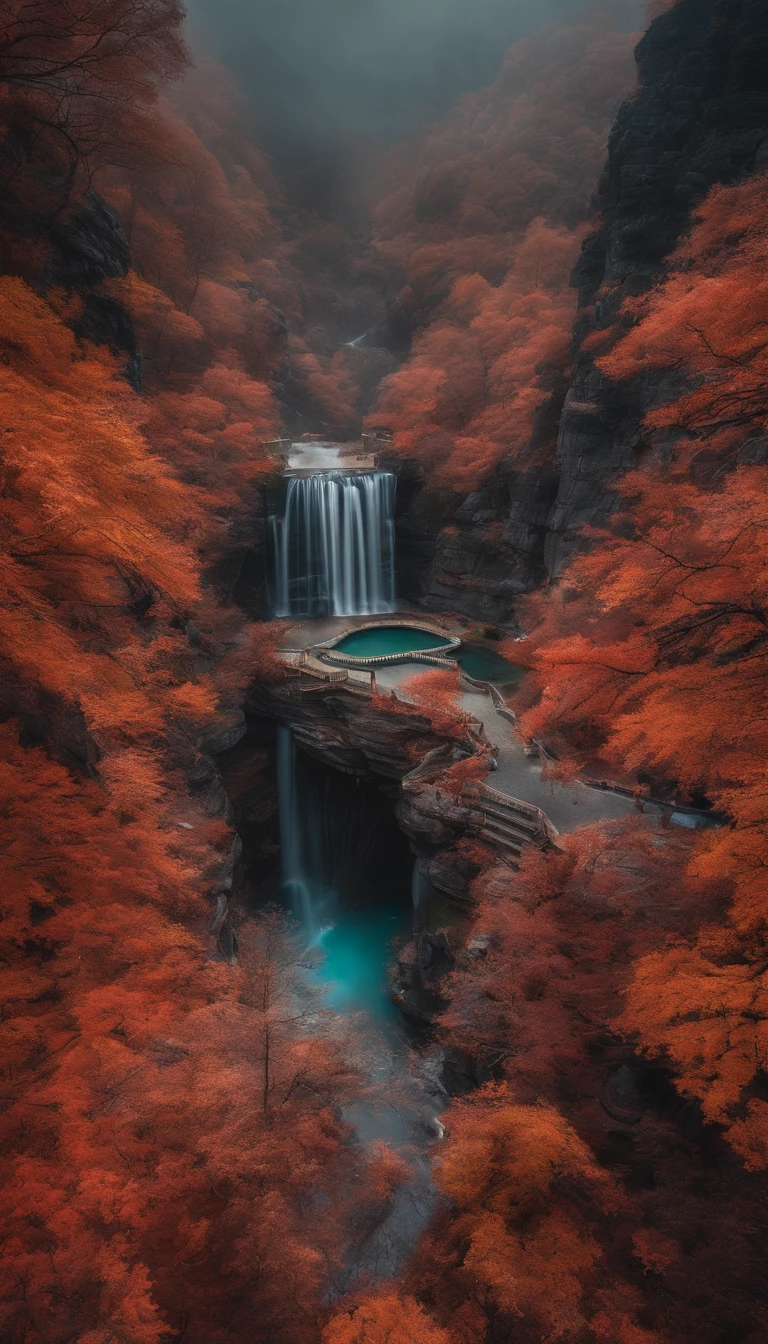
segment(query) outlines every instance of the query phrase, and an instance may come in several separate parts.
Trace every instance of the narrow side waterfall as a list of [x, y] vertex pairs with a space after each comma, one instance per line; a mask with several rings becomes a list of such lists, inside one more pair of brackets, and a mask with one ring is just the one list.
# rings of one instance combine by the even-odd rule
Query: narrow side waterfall
[[295, 917], [313, 941], [355, 909], [367, 909], [400, 893], [406, 903], [412, 863], [407, 841], [397, 825], [392, 807], [374, 784], [326, 768], [298, 749], [291, 726], [280, 724], [277, 730], [277, 782], [278, 786], [282, 889]]
[[422, 908], [429, 884], [413, 872], [413, 856], [395, 818], [390, 799], [370, 780], [358, 779], [321, 765], [298, 747], [290, 725], [279, 725], [277, 754], [283, 894], [305, 933], [307, 944], [306, 974], [322, 984], [326, 1006], [349, 1017], [361, 1039], [368, 1083], [366, 1094], [342, 1111], [364, 1145], [384, 1141], [402, 1158], [406, 1175], [375, 1224], [364, 1220], [337, 1281], [340, 1292], [374, 1276], [389, 1278], [413, 1249], [435, 1210], [436, 1193], [432, 1182], [428, 1148], [443, 1132], [438, 1116], [447, 1099], [435, 1061], [421, 1058], [418, 1039], [393, 1001], [390, 962], [412, 933], [411, 887], [416, 912]]
[[296, 774], [296, 747], [290, 727], [280, 724], [277, 728], [277, 776], [279, 811], [281, 874], [283, 887], [290, 900], [293, 914], [312, 939], [316, 933], [315, 908], [305, 876], [306, 872], [303, 851], [301, 817]]
[[271, 518], [274, 562], [274, 610], [277, 617], [303, 616], [308, 617], [387, 613], [395, 610], [394, 519], [396, 477], [393, 473], [377, 472], [357, 473], [327, 472], [288, 479], [284, 516]]

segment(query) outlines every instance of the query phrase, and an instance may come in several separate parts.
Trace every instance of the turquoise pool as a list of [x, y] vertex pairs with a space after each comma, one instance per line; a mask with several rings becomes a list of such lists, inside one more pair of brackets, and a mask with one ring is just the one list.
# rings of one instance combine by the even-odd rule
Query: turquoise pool
[[362, 658], [368, 658], [451, 646], [451, 640], [425, 630], [407, 626], [385, 625], [349, 633], [333, 646], [332, 652]]
[[467, 676], [476, 680], [489, 682], [493, 684], [504, 685], [517, 684], [525, 674], [526, 669], [507, 660], [494, 650], [483, 645], [463, 644], [459, 649], [450, 654], [451, 659], [457, 661]]

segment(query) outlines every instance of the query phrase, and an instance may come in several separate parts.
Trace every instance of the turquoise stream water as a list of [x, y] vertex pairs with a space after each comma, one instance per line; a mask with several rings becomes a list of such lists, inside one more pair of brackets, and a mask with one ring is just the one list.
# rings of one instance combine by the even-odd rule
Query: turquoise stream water
[[389, 801], [376, 786], [319, 766], [296, 749], [289, 726], [278, 728], [278, 780], [284, 900], [289, 901], [310, 945], [323, 953], [323, 961], [311, 974], [324, 988], [328, 1006], [352, 1018], [370, 1087], [368, 1095], [344, 1110], [362, 1143], [385, 1140], [403, 1157], [410, 1171], [381, 1221], [355, 1248], [349, 1267], [350, 1283], [360, 1274], [390, 1276], [413, 1247], [431, 1215], [435, 1200], [427, 1151], [441, 1131], [436, 1117], [444, 1104], [444, 1094], [423, 1072], [413, 1034], [392, 1000], [388, 973], [397, 940], [408, 939], [413, 923], [412, 883], [413, 859]]
[[388, 972], [392, 941], [396, 936], [408, 934], [412, 917], [411, 901], [382, 901], [371, 908], [360, 907], [339, 912], [336, 922], [321, 930], [317, 938], [317, 944], [324, 956], [318, 975], [326, 987], [326, 996], [330, 1007], [342, 1012], [365, 1012], [375, 1023], [402, 1028], [402, 1018], [392, 998]]
[[[450, 641], [438, 635], [412, 627], [392, 625], [350, 632], [334, 648], [339, 651], [357, 657], [373, 657], [429, 649], [449, 648]], [[468, 643], [449, 653], [447, 657], [459, 663], [469, 677], [501, 685], [517, 684], [525, 673], [525, 669], [510, 662], [493, 649], [484, 645]]]

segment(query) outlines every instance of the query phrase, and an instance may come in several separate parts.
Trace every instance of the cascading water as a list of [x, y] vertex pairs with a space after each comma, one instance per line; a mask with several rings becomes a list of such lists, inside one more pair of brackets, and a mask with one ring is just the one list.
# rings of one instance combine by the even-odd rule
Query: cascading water
[[291, 728], [281, 724], [277, 726], [277, 774], [282, 881], [283, 888], [290, 899], [293, 915], [312, 939], [315, 935], [315, 909], [305, 877], [305, 870], [302, 851], [301, 817], [297, 795], [297, 780], [295, 764], [296, 749]]
[[[390, 814], [382, 812], [380, 796], [352, 779], [321, 768], [298, 752], [291, 727], [280, 723], [277, 729], [277, 775], [279, 810], [282, 888], [296, 919], [313, 942], [321, 938], [324, 930], [336, 923], [344, 909], [357, 906], [376, 884], [382, 868], [379, 845], [388, 853], [391, 880], [397, 888], [404, 885], [406, 860], [407, 846]], [[383, 819], [386, 814], [388, 829], [382, 834]]]
[[275, 584], [274, 610], [277, 617], [303, 616], [308, 617], [387, 613], [395, 610], [394, 519], [396, 475], [376, 471], [363, 473], [326, 472], [288, 480], [283, 518], [271, 517]]
[[[410, 921], [408, 894], [412, 863], [408, 845], [380, 791], [373, 785], [319, 766], [297, 749], [291, 726], [279, 725], [277, 755], [283, 890], [311, 945], [322, 951], [323, 962], [315, 971], [307, 958], [307, 974], [321, 976], [329, 1007], [354, 1015], [356, 1030], [364, 1034], [369, 1093], [343, 1112], [363, 1143], [387, 1141], [401, 1156], [409, 1172], [377, 1226], [366, 1228], [342, 1277], [342, 1287], [350, 1286], [362, 1276], [390, 1276], [412, 1250], [434, 1211], [435, 1197], [426, 1149], [443, 1131], [437, 1116], [446, 1098], [431, 1068], [422, 1065], [389, 991], [387, 968], [393, 935], [407, 938]], [[429, 883], [416, 875], [412, 890], [417, 916], [423, 905]]]

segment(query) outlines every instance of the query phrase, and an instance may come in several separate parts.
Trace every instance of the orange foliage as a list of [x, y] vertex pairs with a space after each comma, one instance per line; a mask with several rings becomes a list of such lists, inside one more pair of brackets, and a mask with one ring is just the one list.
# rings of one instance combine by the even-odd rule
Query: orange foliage
[[[660, 832], [639, 817], [561, 837], [563, 852], [546, 855], [528, 848], [516, 873], [488, 865], [472, 887], [476, 906], [467, 946], [444, 987], [450, 1002], [439, 1023], [447, 1045], [475, 1062], [477, 1078], [497, 1077], [505, 1086], [469, 1097], [443, 1114], [451, 1147], [437, 1179], [454, 1204], [422, 1246], [408, 1279], [436, 1319], [458, 1330], [461, 1340], [494, 1341], [515, 1337], [527, 1344], [579, 1330], [585, 1340], [720, 1339], [754, 1321], [753, 1307], [738, 1291], [742, 1276], [753, 1284], [763, 1277], [750, 1245], [754, 1190], [730, 1162], [714, 1173], [712, 1147], [698, 1148], [678, 1126], [661, 1073], [649, 1074], [618, 1043], [625, 994], [642, 959], [672, 948], [719, 914], [722, 893], [686, 872], [696, 841], [678, 830]], [[635, 1090], [614, 1098], [611, 1080], [629, 1059]], [[707, 1182], [706, 1213], [701, 1203], [701, 1181]], [[714, 1225], [710, 1214], [714, 1203], [723, 1212]], [[562, 1142], [567, 1156], [553, 1156]]]
[[649, 1053], [669, 1056], [683, 1091], [700, 1099], [706, 1118], [729, 1125], [732, 1140], [750, 1166], [768, 1165], [768, 1105], [750, 1092], [766, 1067], [762, 990], [768, 848], [763, 765], [768, 749], [763, 704], [768, 693], [765, 623], [768, 571], [766, 496], [768, 468], [753, 464], [751, 441], [764, 434], [768, 412], [766, 397], [764, 176], [742, 186], [712, 191], [668, 278], [648, 297], [638, 323], [601, 362], [613, 378], [632, 376], [647, 364], [676, 372], [675, 399], [649, 413], [648, 434], [666, 444], [666, 462], [632, 474], [621, 485], [628, 511], [612, 535], [570, 567], [562, 589], [541, 605], [542, 624], [535, 634], [542, 699], [523, 719], [526, 733], [559, 731], [575, 756], [602, 754], [619, 766], [653, 771], [688, 793], [706, 795], [732, 822], [698, 842], [690, 871], [712, 884], [727, 883], [727, 918], [715, 928], [704, 918], [691, 937], [639, 960], [621, 1024]]
[[610, 1278], [598, 1237], [621, 1202], [610, 1176], [599, 1166], [590, 1150], [554, 1107], [541, 1103], [535, 1106], [521, 1105], [506, 1087], [490, 1086], [466, 1101], [453, 1104], [448, 1114], [448, 1148], [436, 1172], [438, 1187], [451, 1199], [453, 1212], [443, 1237], [442, 1254], [451, 1258], [461, 1246], [461, 1271], [448, 1291], [464, 1299], [454, 1303], [451, 1320], [463, 1340], [482, 1340], [492, 1328], [495, 1338], [510, 1337], [551, 1341], [577, 1336], [593, 1342], [607, 1337], [625, 1344], [650, 1344], [661, 1338], [655, 1331], [643, 1328], [637, 1319], [640, 1298], [630, 1286]]
[[441, 481], [466, 492], [505, 454], [519, 452], [529, 439], [535, 413], [550, 395], [546, 372], [561, 371], [567, 366], [570, 327], [576, 303], [568, 281], [577, 253], [578, 237], [563, 227], [552, 227], [540, 218], [530, 225], [514, 253], [513, 263], [501, 284], [494, 286], [477, 273], [457, 280], [440, 310], [441, 317], [416, 338], [408, 364], [384, 384], [373, 419], [394, 431], [397, 450], [418, 460]]
[[401, 1297], [393, 1292], [368, 1297], [359, 1305], [334, 1317], [323, 1332], [323, 1344], [450, 1344], [451, 1337], [448, 1332], [436, 1326], [412, 1297]]
[[400, 684], [399, 691], [410, 701], [414, 703], [425, 713], [435, 732], [450, 736], [463, 735], [470, 721], [468, 715], [459, 708], [458, 697], [460, 688], [458, 670], [444, 670], [436, 669], [410, 675]]
[[489, 772], [489, 765], [490, 751], [475, 753], [453, 764], [448, 771], [444, 772], [440, 778], [440, 788], [444, 790], [455, 797], [460, 797], [464, 789], [465, 785], [479, 782], [485, 778]]
[[375, 214], [376, 248], [390, 268], [400, 268], [402, 288], [390, 316], [394, 324], [416, 335], [405, 367], [386, 380], [370, 420], [393, 431], [394, 449], [424, 462], [436, 482], [466, 492], [506, 454], [518, 455], [530, 437], [535, 415], [566, 368], [575, 298], [568, 283], [613, 114], [631, 82], [631, 37], [607, 29], [602, 15], [600, 24], [552, 29], [512, 45], [498, 79], [489, 89], [467, 96], [447, 122], [394, 160], [391, 177], [407, 184], [395, 186]]
[[[131, 813], [92, 781], [78, 781], [39, 752], [20, 747], [4, 729], [0, 811], [9, 884], [4, 888], [3, 1047], [3, 1258], [0, 1311], [2, 1337], [49, 1344], [117, 1329], [127, 1344], [152, 1344], [183, 1324], [190, 1339], [250, 1339], [253, 1310], [274, 1339], [311, 1341], [323, 1284], [344, 1234], [349, 1182], [365, 1181], [365, 1164], [347, 1146], [347, 1128], [337, 1115], [338, 1099], [353, 1095], [357, 1080], [334, 1022], [305, 991], [304, 953], [273, 915], [248, 932], [239, 969], [211, 961], [204, 940], [181, 923], [205, 910], [199, 893], [209, 859], [210, 825], [193, 801], [167, 789], [135, 798]], [[315, 1217], [299, 1204], [313, 1189], [317, 1198]], [[191, 830], [178, 828], [180, 810]]]
[[[4, 574], [0, 613], [0, 646], [8, 683], [24, 683], [33, 698], [37, 689], [77, 703], [96, 734], [106, 725], [147, 737], [163, 725], [166, 715], [195, 718], [216, 703], [205, 674], [190, 680], [189, 645], [179, 616], [200, 600], [196, 559], [188, 542], [200, 516], [195, 504], [139, 433], [140, 403], [117, 373], [114, 359], [102, 350], [81, 349], [59, 316], [21, 281], [8, 277], [0, 281], [5, 370], [1, 394], [6, 430], [3, 447], [4, 493], [0, 514], [4, 536]], [[141, 613], [154, 638], [132, 641], [137, 612]]]
[[[226, 547], [268, 458], [258, 442], [280, 425], [270, 382], [282, 360], [283, 323], [272, 302], [253, 295], [249, 252], [260, 255], [280, 238], [258, 186], [257, 154], [235, 185], [196, 137], [168, 112], [148, 114], [159, 85], [183, 60], [176, 0], [6, 5], [0, 63], [5, 138], [19, 136], [11, 207], [44, 231], [67, 204], [74, 211], [93, 172], [133, 222], [132, 244], [156, 272], [104, 286], [135, 314], [148, 373], [146, 400], [130, 390], [117, 355], [76, 338], [81, 299], [43, 286], [44, 245], [24, 260], [35, 287], [7, 274], [0, 282], [3, 380], [0, 639], [3, 716], [23, 723], [1, 729], [0, 826], [4, 854], [1, 1083], [3, 1093], [0, 1336], [33, 1344], [157, 1343], [172, 1336], [230, 1344], [252, 1338], [254, 1316], [275, 1344], [311, 1344], [318, 1336], [328, 1284], [346, 1265], [358, 1217], [380, 1216], [402, 1173], [399, 1158], [354, 1144], [341, 1110], [359, 1089], [344, 1033], [306, 986], [306, 953], [274, 914], [244, 928], [238, 965], [225, 965], [207, 931], [213, 895], [226, 910], [236, 852], [228, 822], [211, 814], [211, 796], [184, 783], [213, 773], [195, 743], [255, 676], [274, 678], [279, 626], [246, 626], [238, 612], [214, 605], [201, 579], [201, 556]], [[275, 264], [264, 258], [265, 282], [282, 283]], [[14, 244], [4, 255], [10, 267], [25, 250]]]
[[765, 267], [768, 245], [764, 221], [768, 194], [768, 174], [757, 174], [738, 187], [716, 187], [698, 209], [695, 226], [672, 258], [672, 272], [633, 312], [633, 328], [599, 364], [612, 379], [625, 379], [649, 367], [682, 373], [688, 385], [684, 393], [649, 413], [645, 423], [651, 431], [667, 430], [678, 440], [699, 451], [691, 462], [700, 466], [701, 457], [722, 460], [762, 433], [768, 420], [768, 340], [766, 334], [768, 295]]

